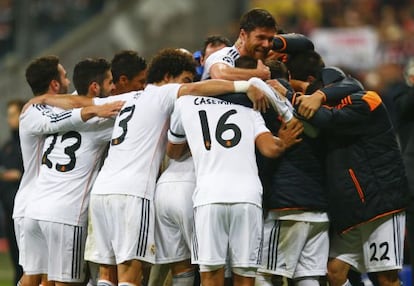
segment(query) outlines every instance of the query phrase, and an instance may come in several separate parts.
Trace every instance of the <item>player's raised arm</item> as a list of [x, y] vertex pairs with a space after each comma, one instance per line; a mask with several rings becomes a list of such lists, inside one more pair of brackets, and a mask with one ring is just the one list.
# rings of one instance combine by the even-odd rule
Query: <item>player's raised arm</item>
[[268, 100], [263, 91], [251, 84], [247, 81], [231, 81], [216, 79], [212, 80], [207, 80], [199, 82], [184, 84], [182, 84], [178, 92], [178, 97], [185, 95], [210, 96], [214, 96], [223, 94], [236, 92], [237, 93], [247, 93], [247, 95], [252, 102], [254, 109], [261, 111], [266, 111], [269, 105]]

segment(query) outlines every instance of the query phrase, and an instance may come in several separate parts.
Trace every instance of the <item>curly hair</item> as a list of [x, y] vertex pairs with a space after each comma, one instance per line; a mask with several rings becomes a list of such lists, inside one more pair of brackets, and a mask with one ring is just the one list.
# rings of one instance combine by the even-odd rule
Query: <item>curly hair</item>
[[162, 50], [155, 55], [152, 59], [148, 69], [147, 78], [147, 83], [157, 83], [162, 81], [167, 74], [173, 77], [176, 77], [186, 71], [191, 72], [194, 76], [196, 72], [196, 63], [191, 54], [185, 52], [179, 49], [172, 48], [168, 48]]

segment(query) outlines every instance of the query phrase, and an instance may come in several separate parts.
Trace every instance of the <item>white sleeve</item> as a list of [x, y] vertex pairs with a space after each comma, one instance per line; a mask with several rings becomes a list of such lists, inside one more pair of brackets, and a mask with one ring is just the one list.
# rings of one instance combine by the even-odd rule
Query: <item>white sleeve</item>
[[99, 98], [97, 97], [93, 98], [93, 104], [96, 105], [101, 105], [114, 102], [115, 101], [119, 101], [121, 100], [126, 101], [132, 97], [134, 95], [139, 95], [140, 93], [140, 91], [132, 91], [134, 92], [130, 92], [117, 95], [110, 96], [103, 98]]
[[249, 78], [249, 83], [255, 86], [263, 91], [266, 95], [272, 105], [283, 119], [284, 119], [285, 122], [289, 122], [293, 117], [293, 108], [289, 101], [284, 99], [276, 90], [272, 88], [267, 84], [259, 78], [254, 77], [250, 79]]
[[176, 106], [171, 116], [170, 121], [170, 128], [168, 132], [168, 139], [171, 143], [176, 144], [181, 144], [186, 142], [185, 130], [184, 129], [182, 124], [180, 108], [181, 104], [176, 104]]
[[220, 63], [225, 64], [231, 67], [235, 67], [235, 60], [231, 57], [229, 56], [221, 50], [218, 50], [209, 56], [206, 60], [204, 64], [204, 68], [202, 78], [202, 80], [209, 79], [210, 77], [210, 70], [213, 65], [217, 63]]
[[81, 108], [69, 110], [57, 113], [52, 110], [49, 106], [41, 105], [32, 105], [29, 109], [22, 113], [20, 117], [21, 127], [27, 129], [30, 133], [35, 134], [48, 134], [63, 131], [68, 131], [73, 129], [80, 125], [84, 124], [81, 117]]

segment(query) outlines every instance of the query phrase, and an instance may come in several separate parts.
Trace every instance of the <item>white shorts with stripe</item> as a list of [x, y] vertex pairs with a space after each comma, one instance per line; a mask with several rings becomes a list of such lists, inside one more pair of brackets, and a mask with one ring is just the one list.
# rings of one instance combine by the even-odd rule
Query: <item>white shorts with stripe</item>
[[118, 264], [135, 259], [151, 263], [155, 263], [154, 222], [154, 211], [153, 202], [147, 199], [135, 196], [127, 195], [96, 195], [92, 194], [90, 199], [89, 214], [92, 233], [88, 235], [86, 246], [85, 259], [96, 263], [113, 265]]
[[24, 223], [24, 231], [25, 235], [24, 242], [24, 248], [26, 249], [25, 260], [25, 273], [30, 275], [39, 274], [47, 274], [50, 281], [67, 282], [82, 282], [85, 280], [86, 266], [84, 259], [84, 248], [86, 237], [86, 227], [69, 225], [65, 224], [46, 221], [42, 221], [25, 218]]
[[156, 189], [154, 202], [155, 206], [155, 234], [156, 256], [156, 264], [162, 264], [176, 262], [185, 260], [191, 258], [191, 239], [193, 231], [193, 210], [192, 197], [195, 187], [195, 182], [167, 182], [163, 183], [158, 183]]
[[262, 209], [254, 204], [246, 203], [222, 203], [220, 204], [213, 204], [203, 205], [195, 208], [194, 213], [195, 226], [192, 244], [192, 264], [200, 264], [200, 270], [203, 271], [203, 265], [208, 266], [225, 266], [227, 254], [229, 254], [230, 264], [233, 268], [258, 268], [261, 263], [262, 240], [263, 226]]
[[329, 256], [344, 261], [362, 273], [369, 272], [375, 272], [402, 269], [403, 262], [405, 219], [405, 212], [392, 214], [361, 225], [341, 235], [335, 234], [331, 238], [331, 246]]
[[23, 230], [24, 224], [24, 217], [15, 217], [17, 218], [13, 218], [14, 222], [14, 225], [16, 240], [19, 251], [19, 263], [23, 268], [24, 270], [24, 258], [25, 254], [24, 247], [24, 228]]
[[265, 220], [264, 229], [264, 238], [262, 267], [257, 271], [270, 274], [283, 276], [289, 278], [297, 278], [315, 276], [326, 276], [329, 247], [329, 222], [314, 222], [287, 220], [279, 220], [275, 219], [269, 214]]

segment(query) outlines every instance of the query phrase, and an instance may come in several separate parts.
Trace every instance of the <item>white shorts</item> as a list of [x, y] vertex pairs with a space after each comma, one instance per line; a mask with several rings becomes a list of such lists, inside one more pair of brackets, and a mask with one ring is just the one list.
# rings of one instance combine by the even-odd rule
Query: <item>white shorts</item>
[[70, 225], [52, 222], [35, 220], [29, 218], [25, 218], [24, 223], [24, 234], [25, 232], [24, 246], [26, 250], [25, 263], [25, 273], [30, 275], [41, 274], [47, 274], [50, 281], [67, 282], [85, 282], [86, 264], [83, 258], [86, 235], [86, 227]]
[[89, 213], [92, 233], [88, 235], [87, 242], [88, 252], [84, 254], [86, 260], [101, 264], [115, 265], [134, 259], [151, 263], [155, 263], [154, 224], [154, 213], [153, 202], [144, 198], [128, 195], [92, 195], [90, 199]]
[[246, 203], [223, 204], [212, 204], [196, 207], [194, 211], [195, 229], [192, 242], [192, 263], [200, 265], [200, 271], [206, 271], [204, 266], [224, 266], [226, 263], [226, 257], [228, 253], [232, 268], [246, 268], [253, 269], [259, 268], [261, 261], [263, 222], [262, 215], [262, 209], [254, 204]]
[[258, 271], [275, 275], [279, 275], [289, 278], [297, 278], [315, 276], [326, 276], [329, 247], [329, 222], [311, 222], [287, 220], [276, 220], [268, 215], [265, 221], [264, 228], [264, 233], [263, 256], [262, 266]]
[[195, 187], [195, 183], [191, 182], [171, 182], [167, 183], [161, 183], [157, 184], [154, 201], [155, 209], [155, 234], [156, 256], [156, 264], [162, 264], [176, 262], [185, 260], [191, 258], [191, 240], [194, 222], [193, 217], [193, 210], [192, 197]]
[[362, 273], [369, 272], [375, 272], [402, 269], [403, 260], [405, 221], [405, 212], [395, 213], [361, 225], [341, 235], [335, 234], [331, 238], [331, 245], [329, 257], [341, 260], [349, 264]]
[[17, 217], [12, 220], [14, 220], [14, 224], [16, 240], [19, 251], [19, 263], [25, 271], [24, 264], [25, 255], [24, 246], [24, 221], [24, 217]]

